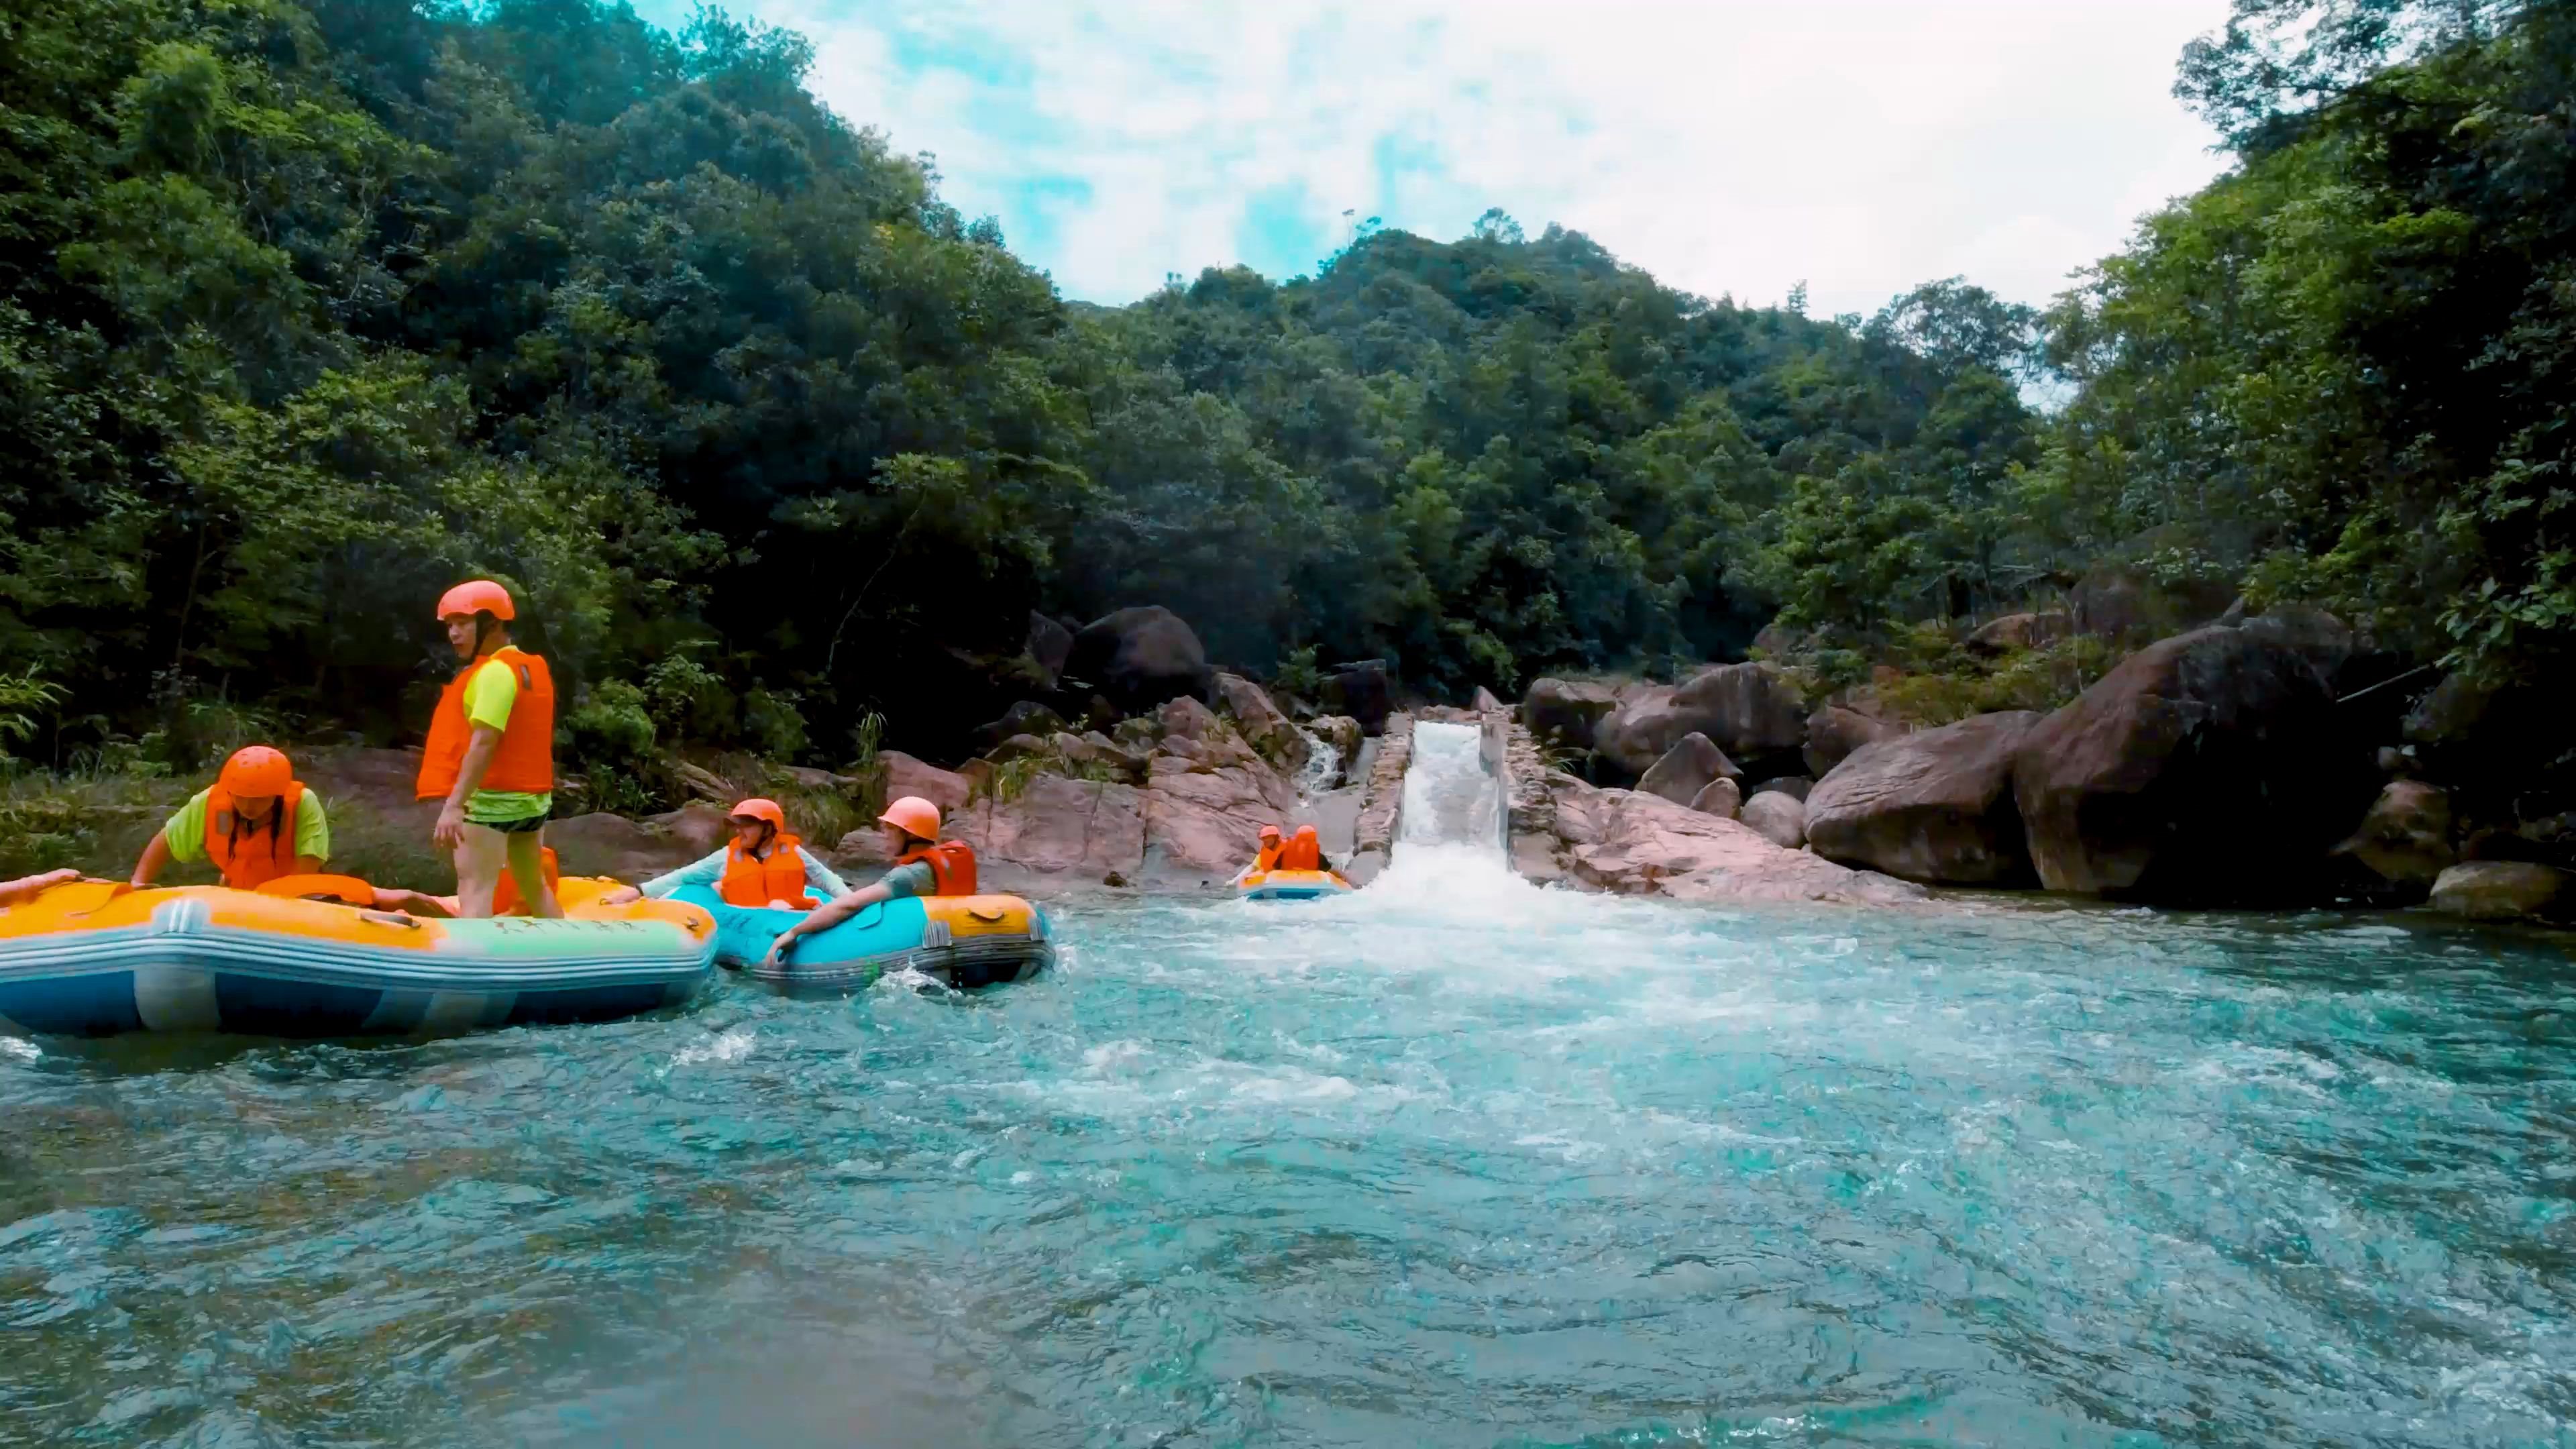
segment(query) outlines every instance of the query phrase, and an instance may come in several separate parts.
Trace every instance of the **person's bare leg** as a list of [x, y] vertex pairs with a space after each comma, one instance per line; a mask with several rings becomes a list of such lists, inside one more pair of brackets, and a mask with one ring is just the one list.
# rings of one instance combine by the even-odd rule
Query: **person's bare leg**
[[507, 835], [507, 865], [522, 901], [535, 903], [533, 914], [546, 918], [561, 918], [565, 912], [544, 879], [542, 867], [542, 830]]
[[511, 837], [489, 827], [467, 822], [461, 826], [460, 842], [455, 854], [459, 918], [487, 918], [493, 916], [493, 901]]

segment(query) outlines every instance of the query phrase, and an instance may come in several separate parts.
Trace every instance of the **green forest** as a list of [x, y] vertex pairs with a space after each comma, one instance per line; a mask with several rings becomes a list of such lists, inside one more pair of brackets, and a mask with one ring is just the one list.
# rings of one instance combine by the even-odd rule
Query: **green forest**
[[992, 708], [994, 663], [1019, 653], [1032, 609], [1079, 622], [1125, 604], [1165, 604], [1195, 625], [1213, 659], [1267, 678], [1373, 657], [1425, 695], [1512, 694], [1540, 674], [1739, 658], [1773, 620], [1863, 659], [1926, 624], [1993, 616], [2112, 561], [2163, 579], [2332, 609], [2403, 658], [2501, 682], [2553, 676], [2576, 634], [2568, 459], [2576, 441], [2576, 16], [2563, 4], [2253, 0], [2179, 60], [2176, 93], [2226, 134], [2234, 162], [2215, 184], [2160, 211], [2044, 310], [1934, 279], [1863, 318], [1684, 295], [1561, 227], [1531, 233], [1497, 210], [1454, 241], [1376, 229], [1292, 280], [1213, 268], [1123, 309], [1071, 303], [900, 147], [902, 116], [837, 117], [803, 87], [814, 53], [800, 36], [708, 9], [675, 35], [598, 0], [6, 0], [0, 40], [0, 749], [59, 770], [132, 758], [193, 770], [219, 736], [400, 738], [416, 730], [447, 662], [429, 603], [459, 577], [501, 577], [572, 690], [575, 757], [694, 742], [831, 765], [862, 735], [943, 754]]

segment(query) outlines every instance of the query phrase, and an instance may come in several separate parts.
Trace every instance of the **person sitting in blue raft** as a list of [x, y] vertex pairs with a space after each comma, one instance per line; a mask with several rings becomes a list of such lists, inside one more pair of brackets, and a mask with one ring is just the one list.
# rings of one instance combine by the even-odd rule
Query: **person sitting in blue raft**
[[914, 795], [894, 800], [879, 817], [894, 864], [879, 881], [859, 890], [839, 893], [774, 939], [764, 965], [781, 966], [800, 937], [818, 934], [850, 918], [869, 905], [892, 899], [926, 896], [975, 896], [978, 892], [976, 861], [972, 849], [961, 841], [938, 841], [942, 817], [934, 803]]
[[727, 905], [805, 911], [850, 891], [845, 881], [804, 847], [800, 838], [788, 831], [783, 809], [773, 800], [755, 797], [738, 802], [728, 814], [735, 833], [732, 842], [695, 862], [644, 882], [640, 887], [623, 887], [601, 898], [605, 904], [622, 904], [643, 897], [665, 898], [690, 885], [712, 887]]

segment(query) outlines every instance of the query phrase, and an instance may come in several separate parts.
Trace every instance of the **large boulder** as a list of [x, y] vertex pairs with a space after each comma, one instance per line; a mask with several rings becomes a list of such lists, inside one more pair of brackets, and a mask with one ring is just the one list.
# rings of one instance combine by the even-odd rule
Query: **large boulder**
[[1767, 663], [1741, 663], [1706, 669], [1681, 685], [1674, 695], [1674, 705], [1707, 721], [1702, 731], [1737, 760], [1756, 761], [1781, 757], [1796, 758], [1806, 741], [1810, 706], [1796, 683], [1778, 666]]
[[1479, 685], [1473, 693], [1469, 708], [1480, 715], [1505, 711], [1508, 707], [1486, 687]]
[[649, 817], [645, 823], [676, 843], [687, 859], [695, 859], [722, 847], [732, 835], [728, 807], [703, 800], [694, 800], [677, 809]]
[[1796, 772], [1807, 735], [1808, 708], [1794, 683], [1777, 667], [1763, 662], [1709, 668], [1678, 687], [1650, 686], [1636, 689], [1596, 726], [1594, 744], [1601, 758], [1627, 778], [1638, 778], [1690, 733], [1705, 734], [1754, 778]]
[[1392, 711], [1392, 687], [1384, 659], [1371, 659], [1340, 666], [1324, 678], [1321, 691], [1323, 706], [1332, 712], [1356, 718], [1367, 736], [1380, 736]]
[[1645, 793], [1654, 794], [1679, 804], [1690, 805], [1711, 782], [1720, 779], [1740, 781], [1743, 773], [1706, 734], [1688, 733], [1647, 770], [1635, 788]]
[[1022, 700], [1011, 704], [1000, 717], [981, 726], [975, 733], [976, 744], [986, 751], [1016, 736], [1046, 736], [1065, 728], [1065, 722], [1055, 709], [1041, 702]]
[[1902, 733], [1896, 726], [1870, 715], [1840, 705], [1829, 705], [1810, 716], [1803, 758], [1812, 777], [1819, 781], [1864, 745]]
[[1608, 683], [1541, 678], [1532, 683], [1521, 705], [1520, 721], [1540, 742], [1579, 752], [1594, 749], [1596, 726], [1621, 705], [1618, 688]]
[[1712, 780], [1692, 797], [1689, 803], [1691, 809], [1698, 813], [1726, 819], [1738, 818], [1744, 798], [1740, 787], [1734, 779], [1720, 777]]
[[2354, 630], [2333, 613], [2307, 605], [2279, 604], [2239, 625], [2246, 634], [2299, 653], [2332, 687], [2353, 660], [2358, 647]]
[[1690, 901], [1817, 901], [1890, 906], [1922, 900], [1921, 888], [1870, 872], [1852, 870], [1805, 852], [1784, 849], [1744, 825], [1637, 792], [1587, 787], [1567, 777], [1551, 777], [1567, 873], [1582, 884], [1620, 894], [1657, 894]]
[[2329, 847], [2349, 834], [2370, 797], [2368, 752], [2343, 736], [2327, 683], [2298, 651], [2222, 625], [2167, 639], [2135, 654], [2027, 734], [2015, 765], [2014, 786], [2030, 855], [2042, 883], [2051, 890], [2207, 905], [2312, 899], [2321, 895]]
[[2016, 756], [2042, 715], [2027, 710], [1978, 715], [1940, 728], [1878, 740], [1860, 748], [1816, 784], [1805, 802], [1805, 841], [1819, 855], [1921, 882], [1984, 885], [2025, 883], [2032, 875], [2022, 822], [2014, 806], [2013, 784]]
[[884, 795], [887, 801], [912, 796], [926, 799], [939, 808], [944, 818], [965, 806], [972, 787], [964, 775], [937, 767], [904, 752], [884, 749], [876, 757], [885, 781]]
[[1201, 640], [1184, 620], [1161, 605], [1121, 608], [1087, 625], [1076, 633], [1062, 673], [1086, 683], [1127, 713], [1140, 713], [1173, 698], [1206, 696], [1210, 672]]
[[2420, 780], [2403, 779], [2388, 782], [2354, 834], [2335, 850], [2352, 858], [2390, 885], [2415, 890], [2428, 889], [2439, 876], [2458, 861], [2451, 804], [2446, 791]]
[[2046, 647], [2068, 637], [2073, 631], [2072, 620], [2064, 611], [2021, 612], [1998, 617], [1972, 631], [1966, 641], [1966, 648], [1973, 653], [1990, 657]]
[[2211, 580], [2159, 581], [2134, 568], [2107, 563], [2087, 572], [2070, 591], [2069, 606], [2075, 630], [2117, 641], [2142, 644], [2199, 628], [2219, 619], [2236, 597], [2232, 584]]
[[2436, 910], [2476, 920], [2565, 919], [2576, 904], [2575, 876], [2544, 864], [2509, 861], [2480, 861], [2455, 865], [2441, 872], [2431, 888], [2429, 904]]
[[1045, 614], [1032, 610], [1029, 614], [1026, 652], [1051, 687], [1062, 674], [1072, 654], [1075, 632], [1066, 625]]
[[1751, 794], [1756, 796], [1766, 793], [1784, 793], [1802, 804], [1809, 798], [1816, 781], [1809, 777], [1800, 775], [1778, 777], [1761, 783], [1753, 787]]
[[1244, 677], [1220, 670], [1212, 678], [1212, 699], [1250, 746], [1280, 769], [1293, 772], [1305, 765], [1310, 749], [1307, 738], [1274, 703], [1262, 688]]
[[1144, 861], [1144, 793], [1133, 786], [1044, 775], [1031, 779], [1011, 800], [980, 799], [948, 823], [950, 831], [975, 849], [981, 864], [999, 865], [1038, 876], [1101, 880], [1113, 874], [1131, 879]]
[[607, 876], [634, 882], [687, 863], [706, 852], [691, 850], [687, 843], [628, 818], [605, 812], [595, 812], [548, 822], [544, 832], [545, 844], [556, 851], [564, 874], [576, 876]]
[[1742, 823], [1784, 849], [1798, 850], [1806, 844], [1806, 807], [1800, 799], [1786, 792], [1762, 790], [1743, 802], [1736, 816]]

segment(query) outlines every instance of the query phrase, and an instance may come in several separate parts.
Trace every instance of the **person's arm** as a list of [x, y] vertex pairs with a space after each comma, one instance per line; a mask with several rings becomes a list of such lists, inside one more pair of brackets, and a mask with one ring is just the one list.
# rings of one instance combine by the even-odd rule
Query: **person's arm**
[[694, 862], [643, 882], [640, 886], [622, 886], [600, 897], [600, 903], [606, 905], [628, 904], [645, 897], [664, 898], [683, 886], [694, 885], [714, 886], [721, 880], [728, 853], [725, 847], [720, 848]]
[[435, 843], [452, 850], [461, 844], [465, 801], [478, 790], [502, 739], [503, 729], [477, 723], [473, 728], [456, 782], [440, 813], [433, 835]]
[[130, 876], [130, 884], [133, 889], [141, 890], [150, 888], [160, 872], [167, 867], [172, 858], [165, 831], [156, 831], [134, 866]]
[[822, 899], [828, 900], [851, 892], [852, 888], [827, 865], [800, 845], [798, 852], [805, 868], [805, 876], [808, 887]]
[[407, 912], [432, 917], [451, 918], [457, 915], [457, 898], [431, 895], [405, 889], [375, 887], [374, 906], [377, 910]]
[[319, 795], [307, 789], [298, 807], [292, 846], [296, 853], [296, 873], [301, 874], [316, 874], [323, 871], [331, 853], [327, 813]]
[[0, 883], [0, 908], [6, 908], [30, 900], [50, 887], [81, 878], [77, 869], [63, 868], [37, 875]]
[[814, 909], [774, 940], [765, 962], [778, 965], [800, 937], [820, 933], [847, 920], [870, 905], [902, 896], [925, 894], [920, 877], [933, 875], [929, 866], [917, 863], [890, 869], [880, 881], [835, 898]]

